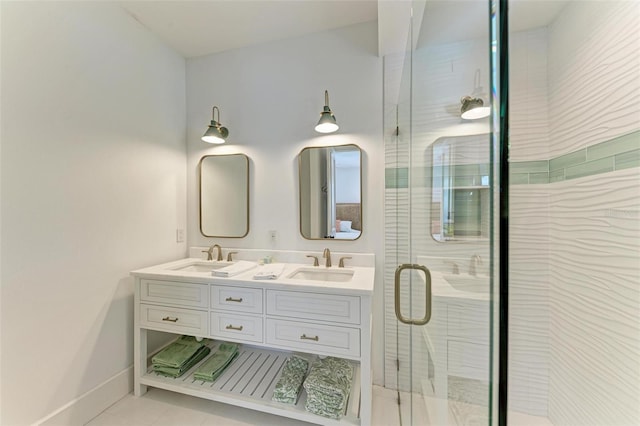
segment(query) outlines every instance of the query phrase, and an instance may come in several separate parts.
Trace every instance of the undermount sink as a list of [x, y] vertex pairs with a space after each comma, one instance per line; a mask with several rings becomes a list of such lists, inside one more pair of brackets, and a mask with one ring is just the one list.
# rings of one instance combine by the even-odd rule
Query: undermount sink
[[300, 268], [298, 269], [288, 276], [289, 279], [294, 279], [320, 281], [343, 282], [347, 282], [351, 280], [354, 274], [354, 270], [344, 269], [325, 269], [321, 267], [317, 267], [315, 268]]
[[460, 291], [480, 293], [488, 293], [490, 287], [489, 276], [476, 276], [465, 274], [454, 274], [452, 275], [444, 275], [444, 279], [454, 288]]
[[194, 272], [199, 272], [206, 273], [231, 265], [235, 262], [213, 261], [197, 261], [171, 269], [175, 271]]

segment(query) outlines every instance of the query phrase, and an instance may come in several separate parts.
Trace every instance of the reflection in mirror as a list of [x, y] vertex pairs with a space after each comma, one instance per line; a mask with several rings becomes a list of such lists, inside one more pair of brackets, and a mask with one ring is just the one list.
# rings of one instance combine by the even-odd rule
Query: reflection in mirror
[[362, 234], [361, 173], [361, 150], [356, 144], [330, 147], [313, 147], [303, 149], [298, 157], [300, 198], [300, 230], [303, 237], [307, 239], [322, 239], [355, 240]]
[[434, 239], [441, 242], [456, 240], [485, 239], [489, 237], [490, 213], [489, 170], [489, 151], [490, 143], [488, 134], [466, 136], [442, 137], [432, 144], [432, 157], [433, 161], [432, 176], [431, 234]]
[[203, 235], [209, 237], [217, 237], [240, 238], [246, 236], [249, 231], [249, 158], [243, 154], [233, 154], [231, 155], [210, 155], [202, 157], [199, 164], [200, 180], [200, 228]]

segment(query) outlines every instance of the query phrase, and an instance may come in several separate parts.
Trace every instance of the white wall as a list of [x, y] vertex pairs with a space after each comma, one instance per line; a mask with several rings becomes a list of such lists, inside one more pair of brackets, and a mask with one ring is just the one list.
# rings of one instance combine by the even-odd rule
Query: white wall
[[[640, 254], [640, 169], [633, 168], [550, 184], [550, 345], [549, 417], [554, 424], [608, 425], [636, 425], [640, 416], [640, 265], [638, 261]], [[570, 2], [549, 29], [549, 65], [550, 151], [553, 157], [595, 144], [640, 129], [640, 2]]]
[[186, 244], [176, 244], [176, 228], [186, 227], [185, 60], [161, 44], [116, 5], [102, 2], [2, 2], [2, 100], [1, 157], [2, 281], [2, 420], [3, 425], [33, 424], [132, 365], [133, 282], [129, 270], [185, 256]]
[[[377, 268], [382, 266], [383, 145], [382, 138], [382, 60], [377, 57], [377, 36], [376, 23], [372, 22], [326, 32], [229, 51], [187, 61], [188, 229], [189, 246], [220, 244], [225, 248], [265, 248], [319, 251], [328, 246], [334, 252], [372, 252], [376, 254]], [[363, 151], [363, 235], [356, 241], [311, 241], [303, 239], [299, 232], [297, 155], [304, 147], [346, 144], [358, 144]], [[250, 231], [247, 237], [240, 239], [206, 238], [199, 233], [197, 163], [204, 154], [245, 152], [250, 158]], [[374, 380], [380, 384], [382, 373], [382, 309], [381, 274], [377, 274], [374, 316]], [[215, 104], [220, 108], [220, 121], [231, 131], [226, 145], [216, 147], [203, 143], [200, 139], [211, 118], [211, 109]], [[313, 130], [323, 106], [325, 89], [329, 91], [330, 105], [340, 125], [340, 130], [335, 134], [321, 136]], [[277, 231], [276, 243], [272, 243], [269, 234], [270, 229]]]

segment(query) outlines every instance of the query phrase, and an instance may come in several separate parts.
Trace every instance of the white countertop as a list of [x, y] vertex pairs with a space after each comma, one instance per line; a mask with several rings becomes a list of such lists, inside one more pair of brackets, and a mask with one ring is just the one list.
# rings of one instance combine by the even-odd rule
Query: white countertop
[[[313, 267], [306, 263], [282, 263], [284, 269], [277, 279], [256, 279], [252, 277], [264, 267], [255, 263], [257, 267], [230, 277], [223, 277], [213, 276], [211, 272], [200, 272], [181, 270], [179, 269], [196, 262], [202, 264], [208, 262], [198, 258], [187, 258], [132, 271], [131, 275], [141, 278], [179, 281], [183, 282], [245, 286], [256, 285], [267, 288], [304, 291], [318, 291], [344, 294], [365, 295], [373, 294], [375, 267], [354, 266], [341, 268], [334, 266], [328, 268], [324, 266]], [[353, 276], [350, 281], [343, 282], [310, 280], [287, 278], [300, 268], [333, 271], [353, 271]], [[213, 265], [225, 262], [209, 262]]]

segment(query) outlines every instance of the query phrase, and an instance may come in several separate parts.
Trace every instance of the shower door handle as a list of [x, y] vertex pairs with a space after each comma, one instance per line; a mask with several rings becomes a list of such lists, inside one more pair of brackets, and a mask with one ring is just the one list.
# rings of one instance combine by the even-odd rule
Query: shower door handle
[[[397, 267], [395, 273], [394, 286], [395, 312], [397, 319], [403, 323], [411, 325], [424, 325], [428, 323], [431, 317], [431, 278], [430, 271], [425, 266], [416, 264], [402, 264]], [[423, 272], [425, 276], [425, 314], [423, 318], [419, 319], [413, 319], [404, 317], [401, 312], [400, 301], [400, 277], [403, 270], [418, 270]]]

